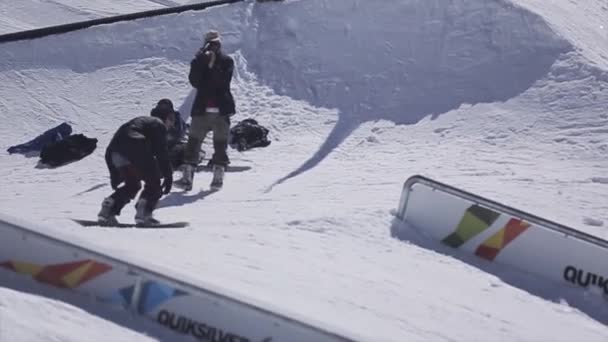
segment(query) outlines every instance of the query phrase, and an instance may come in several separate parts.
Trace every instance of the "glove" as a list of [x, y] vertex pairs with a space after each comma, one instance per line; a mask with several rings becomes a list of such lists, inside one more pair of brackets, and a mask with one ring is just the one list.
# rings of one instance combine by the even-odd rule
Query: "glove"
[[195, 57], [196, 58], [202, 55], [204, 55], [207, 50], [207, 46], [206, 45], [202, 47], [196, 52]]
[[164, 177], [164, 179], [162, 185], [163, 194], [168, 194], [171, 190], [173, 182], [173, 178], [172, 175], [171, 175]]
[[113, 190], [116, 190], [122, 181], [119, 176], [117, 172], [113, 172], [110, 174], [111, 186]]

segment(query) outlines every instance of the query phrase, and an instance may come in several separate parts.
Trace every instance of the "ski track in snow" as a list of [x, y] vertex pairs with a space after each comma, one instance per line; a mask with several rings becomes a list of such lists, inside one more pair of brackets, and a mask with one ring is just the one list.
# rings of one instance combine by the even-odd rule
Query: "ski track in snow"
[[[590, 36], [565, 21], [566, 13], [596, 20], [600, 2], [585, 3], [584, 11], [562, 5], [552, 8], [534, 0], [517, 2], [547, 17], [547, 21], [502, 1], [455, 1], [450, 7], [439, 1], [392, 2], [385, 7], [359, 1], [330, 2], [310, 0], [292, 1], [278, 5], [249, 3], [101, 27], [36, 41], [36, 45], [10, 43], [0, 51], [0, 116], [12, 125], [0, 125], [0, 140], [5, 147], [27, 140], [64, 120], [72, 124], [75, 132], [99, 139], [97, 151], [82, 161], [55, 169], [35, 169], [36, 158], [0, 154], [1, 206], [4, 212], [48, 224], [52, 233], [146, 264], [169, 274], [216, 286], [320, 320], [378, 341], [429, 340], [438, 341], [493, 340], [607, 340], [608, 330], [596, 321], [608, 317], [606, 311], [585, 312], [549, 297], [550, 283], [537, 295], [532, 295], [535, 281], [496, 266], [487, 268], [434, 244], [395, 220], [392, 211], [396, 208], [403, 183], [410, 175], [421, 174], [604, 238], [608, 237], [604, 222], [608, 220], [608, 133], [606, 129], [608, 101], [606, 65], [601, 64], [605, 48], [592, 46]], [[116, 128], [130, 117], [147, 114], [160, 97], [170, 97], [186, 115], [192, 90], [187, 82], [188, 63], [202, 35], [201, 20], [225, 33], [226, 48], [237, 62], [233, 88], [239, 112], [232, 121], [253, 117], [270, 129], [272, 144], [267, 148], [244, 152], [229, 151], [233, 165], [252, 167], [244, 172], [228, 172], [223, 190], [209, 193], [210, 172], [197, 173], [193, 191], [184, 193], [177, 189], [161, 200], [157, 216], [163, 220], [191, 220], [191, 228], [168, 232], [80, 228], [67, 219], [71, 217], [91, 218], [110, 189], [102, 154]], [[518, 58], [534, 56], [546, 71], [519, 85], [500, 62], [514, 55]], [[400, 44], [403, 27], [396, 18], [407, 8], [422, 24]], [[447, 102], [438, 101], [450, 82], [465, 77], [476, 86], [449, 93]], [[389, 70], [357, 53], [370, 44], [381, 51]], [[447, 45], [446, 33], [461, 43], [468, 42], [477, 55], [469, 56], [457, 46]], [[407, 103], [421, 81], [433, 96]], [[366, 25], [385, 15], [395, 20], [369, 32]], [[486, 98], [477, 97], [476, 90], [491, 82], [499, 82]], [[494, 73], [477, 75], [479, 69], [478, 59], [486, 61]], [[131, 202], [119, 217], [127, 222], [135, 215]], [[424, 101], [437, 100], [437, 112], [430, 116]], [[444, 59], [444, 69], [432, 70], [431, 59]], [[392, 230], [410, 231], [403, 240], [393, 238]], [[347, 25], [336, 13], [347, 13], [353, 20]], [[465, 13], [472, 21], [471, 27], [457, 18]], [[423, 66], [426, 73], [402, 73]]]

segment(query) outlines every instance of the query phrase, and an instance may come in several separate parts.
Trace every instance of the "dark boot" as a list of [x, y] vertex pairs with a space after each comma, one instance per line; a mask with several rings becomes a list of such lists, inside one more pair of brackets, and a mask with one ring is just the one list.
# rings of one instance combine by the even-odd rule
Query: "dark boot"
[[115, 202], [112, 197], [108, 197], [103, 200], [100, 212], [98, 214], [98, 222], [105, 224], [113, 225], [118, 223], [116, 216], [116, 213], [114, 207]]
[[178, 187], [188, 191], [192, 190], [193, 184], [194, 170], [194, 166], [190, 164], [184, 164], [182, 167], [182, 178], [178, 180], [174, 183], [176, 187]]
[[136, 210], [135, 221], [136, 225], [145, 226], [158, 225], [160, 222], [153, 217], [152, 210], [150, 210], [146, 199], [140, 198], [136, 204]]
[[176, 181], [175, 184], [178, 187], [182, 188], [187, 191], [192, 189], [194, 173], [194, 167], [198, 164], [199, 154], [200, 149], [202, 144], [202, 140], [191, 137], [189, 137], [185, 150], [184, 166], [182, 168], [182, 178]]
[[218, 190], [223, 186], [223, 182], [225, 170], [225, 166], [219, 165], [214, 165], [213, 168], [213, 178], [210, 187], [213, 190]]

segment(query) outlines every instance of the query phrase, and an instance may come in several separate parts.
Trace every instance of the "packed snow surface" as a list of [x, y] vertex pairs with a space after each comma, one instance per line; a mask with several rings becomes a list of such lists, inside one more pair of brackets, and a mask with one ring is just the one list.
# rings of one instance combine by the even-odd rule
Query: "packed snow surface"
[[[36, 158], [0, 153], [1, 212], [47, 224], [47, 232], [194, 282], [220, 288], [320, 321], [374, 341], [465, 341], [490, 339], [505, 341], [607, 341], [607, 305], [559, 299], [557, 285], [496, 265], [486, 266], [428, 239], [393, 217], [405, 179], [420, 174], [597, 236], [608, 238], [608, 111], [608, 5], [602, 0], [557, 1], [525, 0], [384, 0], [294, 0], [277, 3], [245, 2], [211, 9], [113, 24], [40, 39], [2, 44], [0, 51], [0, 143], [5, 148], [23, 142], [65, 121], [72, 125], [75, 132], [99, 139], [96, 151], [85, 159], [56, 169], [38, 168]], [[191, 227], [179, 230], [82, 229], [68, 218], [94, 218], [104, 197], [111, 193], [103, 153], [117, 126], [136, 115], [147, 115], [158, 99], [168, 96], [187, 117], [193, 94], [187, 79], [189, 63], [209, 27], [222, 31], [225, 51], [233, 56], [237, 66], [232, 85], [238, 108], [231, 122], [253, 117], [270, 130], [271, 146], [241, 153], [229, 150], [234, 172], [228, 172], [221, 192], [209, 192], [210, 173], [197, 172], [192, 192], [176, 190], [161, 200], [156, 216], [163, 221], [190, 220]], [[0, 337], [20, 338], [16, 321], [31, 314], [33, 303], [68, 318], [65, 324], [31, 326], [28, 334], [53, 334], [70, 342], [79, 338], [70, 332], [75, 324], [99, 335], [136, 341], [133, 330], [107, 328], [110, 323], [63, 304], [3, 289], [0, 293]], [[171, 5], [172, 1], [108, 1], [88, 2], [63, 0], [48, 2], [23, 1], [13, 10], [7, 1], [0, 1], [0, 31], [23, 30], [49, 19], [48, 24]], [[119, 219], [130, 222], [134, 214], [133, 201]], [[209, 142], [203, 147], [212, 154]]]

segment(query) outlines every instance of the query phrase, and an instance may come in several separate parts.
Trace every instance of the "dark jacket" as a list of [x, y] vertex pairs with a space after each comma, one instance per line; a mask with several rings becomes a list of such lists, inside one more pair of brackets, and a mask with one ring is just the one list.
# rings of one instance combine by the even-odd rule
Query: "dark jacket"
[[111, 175], [117, 176], [118, 173], [111, 160], [111, 153], [116, 152], [120, 154], [132, 163], [144, 179], [148, 177], [156, 178], [161, 176], [159, 172], [166, 178], [171, 177], [173, 171], [168, 157], [167, 136], [167, 129], [163, 122], [158, 118], [150, 116], [141, 116], [133, 119], [122, 125], [116, 132], [106, 150], [105, 158]]
[[230, 87], [234, 66], [234, 61], [230, 56], [226, 55], [220, 51], [217, 52], [214, 66], [210, 69], [208, 65], [209, 57], [204, 54], [202, 50], [197, 55], [191, 62], [191, 66], [189, 74], [189, 80], [192, 86], [198, 90], [192, 108], [191, 116], [201, 115], [206, 112], [207, 101], [211, 98], [217, 102], [221, 114], [230, 116], [236, 112], [234, 99], [231, 92]]
[[168, 148], [170, 149], [174, 146], [182, 141], [186, 134], [187, 125], [185, 121], [181, 118], [181, 114], [176, 110], [175, 115], [174, 125], [168, 130], [168, 134], [167, 138], [168, 142]]
[[72, 128], [69, 124], [65, 122], [53, 128], [46, 131], [35, 138], [25, 143], [9, 147], [7, 151], [10, 154], [14, 153], [18, 153], [27, 154], [31, 152], [39, 152], [47, 145], [58, 142], [72, 134]]

